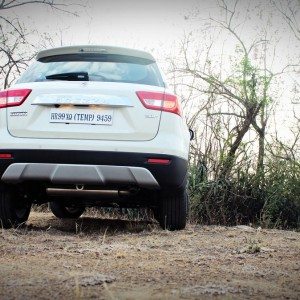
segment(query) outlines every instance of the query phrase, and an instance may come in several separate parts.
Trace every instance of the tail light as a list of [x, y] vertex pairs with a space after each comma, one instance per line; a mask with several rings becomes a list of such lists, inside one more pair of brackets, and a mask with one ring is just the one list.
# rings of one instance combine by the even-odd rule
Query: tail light
[[0, 159], [12, 159], [13, 157], [14, 156], [10, 153], [0, 153]]
[[181, 109], [176, 95], [163, 93], [159, 92], [154, 92], [138, 91], [136, 93], [138, 97], [145, 108], [155, 110], [159, 110], [176, 114], [180, 116], [181, 116]]
[[0, 108], [2, 108], [14, 106], [18, 106], [22, 104], [26, 99], [31, 92], [31, 89], [11, 89], [13, 90], [8, 90], [0, 91]]

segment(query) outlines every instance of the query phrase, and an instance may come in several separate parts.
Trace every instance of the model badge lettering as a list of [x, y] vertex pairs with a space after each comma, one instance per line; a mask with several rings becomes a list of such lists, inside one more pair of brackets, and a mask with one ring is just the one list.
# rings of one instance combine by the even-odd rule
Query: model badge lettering
[[159, 116], [151, 114], [147, 114], [146, 116], [145, 114], [145, 118], [156, 118]]
[[26, 117], [28, 114], [28, 112], [11, 112], [10, 115], [12, 117]]

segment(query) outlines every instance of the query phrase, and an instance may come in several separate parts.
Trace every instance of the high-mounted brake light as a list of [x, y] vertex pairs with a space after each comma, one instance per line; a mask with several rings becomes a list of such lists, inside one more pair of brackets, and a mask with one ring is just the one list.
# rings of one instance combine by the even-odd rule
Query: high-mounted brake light
[[14, 106], [18, 106], [22, 104], [26, 99], [31, 92], [31, 89], [15, 89], [13, 90], [8, 90], [0, 91], [0, 108], [2, 108]]
[[181, 109], [176, 95], [163, 93], [161, 92], [155, 92], [137, 91], [136, 93], [141, 102], [146, 109], [160, 110], [177, 114], [177, 115], [181, 116]]

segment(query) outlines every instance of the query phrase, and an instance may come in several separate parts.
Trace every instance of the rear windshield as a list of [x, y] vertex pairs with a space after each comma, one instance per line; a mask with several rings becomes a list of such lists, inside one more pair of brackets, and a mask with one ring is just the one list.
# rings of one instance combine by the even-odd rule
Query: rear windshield
[[138, 84], [143, 84], [157, 86], [164, 86], [164, 85], [161, 75], [155, 62], [147, 59], [121, 55], [97, 54], [72, 54], [68, 55], [62, 55], [47, 57], [33, 63], [24, 73], [16, 83], [39, 82], [53, 80], [60, 80], [58, 79], [46, 79], [46, 76], [65, 73], [84, 72], [88, 73], [89, 81], [133, 83]]

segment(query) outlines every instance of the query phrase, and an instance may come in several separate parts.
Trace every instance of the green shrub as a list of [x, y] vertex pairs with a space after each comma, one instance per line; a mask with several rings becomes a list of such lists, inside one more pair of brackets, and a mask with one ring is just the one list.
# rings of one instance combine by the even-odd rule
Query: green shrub
[[287, 227], [300, 228], [300, 165], [292, 161], [284, 160], [277, 160], [279, 159], [269, 162], [265, 185], [266, 193], [265, 201], [261, 216], [262, 224], [269, 227], [272, 226], [285, 228]]
[[293, 163], [289, 161], [280, 159], [277, 159], [268, 161], [263, 184], [260, 176], [239, 170], [238, 176], [233, 176], [229, 179], [217, 180], [212, 181], [208, 179], [207, 174], [203, 173], [205, 169], [202, 165], [198, 168], [190, 168], [190, 174], [189, 187], [191, 206], [191, 214], [193, 219], [202, 224], [215, 224], [226, 225], [247, 224], [252, 223], [266, 227], [289, 228], [299, 228], [300, 208], [300, 171], [299, 164]]

